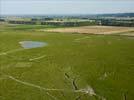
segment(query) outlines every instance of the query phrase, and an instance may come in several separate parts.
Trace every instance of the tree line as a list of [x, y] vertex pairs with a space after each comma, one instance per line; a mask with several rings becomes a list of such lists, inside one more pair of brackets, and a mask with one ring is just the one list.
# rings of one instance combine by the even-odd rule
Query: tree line
[[8, 21], [8, 23], [13, 24], [24, 24], [33, 25], [37, 23], [33, 21]]
[[41, 22], [41, 25], [50, 25], [63, 26], [84, 26], [93, 25], [97, 25], [97, 23], [96, 22], [84, 21], [82, 22]]
[[110, 26], [121, 26], [130, 27], [134, 27], [134, 20], [123, 20], [109, 19], [101, 19], [101, 25]]
[[97, 25], [98, 23], [94, 21], [93, 22], [89, 21], [85, 21], [75, 22], [63, 22], [61, 21], [57, 22], [53, 21], [49, 22], [45, 21], [38, 23], [40, 22], [34, 21], [8, 21], [8, 23], [13, 24], [21, 24], [34, 25], [38, 24], [43, 25], [47, 25], [60, 26], [84, 26], [93, 25]]

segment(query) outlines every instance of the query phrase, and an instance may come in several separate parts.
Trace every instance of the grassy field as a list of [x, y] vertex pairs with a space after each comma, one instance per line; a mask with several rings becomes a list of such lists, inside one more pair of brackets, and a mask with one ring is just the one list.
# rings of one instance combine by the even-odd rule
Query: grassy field
[[[53, 32], [39, 32], [35, 29], [50, 28], [55, 28], [50, 26], [36, 26], [14, 25], [0, 25], [0, 100], [134, 100], [134, 41], [134, 37], [125, 36], [117, 35], [100, 35], [78, 34], [55, 33]], [[23, 49], [19, 43], [21, 41], [37, 41], [46, 42], [49, 44], [45, 47], [30, 49]], [[34, 58], [40, 58], [39, 60]], [[34, 59], [32, 61], [29, 59]]]

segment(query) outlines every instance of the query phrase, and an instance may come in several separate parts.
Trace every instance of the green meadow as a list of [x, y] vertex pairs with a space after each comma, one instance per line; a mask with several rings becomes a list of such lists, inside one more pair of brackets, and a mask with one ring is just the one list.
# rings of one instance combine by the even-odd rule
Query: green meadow
[[[38, 31], [39, 29], [58, 28], [53, 26], [43, 26], [39, 25], [35, 26], [29, 25], [0, 25], [0, 100], [134, 100], [134, 37], [118, 35], [97, 35], [70, 33], [60, 33], [44, 32]], [[39, 48], [25, 49], [18, 43], [22, 41], [35, 41], [44, 42], [49, 45]]]

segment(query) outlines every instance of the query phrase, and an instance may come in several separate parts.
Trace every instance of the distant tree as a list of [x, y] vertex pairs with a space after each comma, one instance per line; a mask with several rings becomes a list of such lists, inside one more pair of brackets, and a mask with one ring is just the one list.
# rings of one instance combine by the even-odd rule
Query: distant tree
[[5, 22], [5, 20], [4, 19], [0, 19], [1, 22]]

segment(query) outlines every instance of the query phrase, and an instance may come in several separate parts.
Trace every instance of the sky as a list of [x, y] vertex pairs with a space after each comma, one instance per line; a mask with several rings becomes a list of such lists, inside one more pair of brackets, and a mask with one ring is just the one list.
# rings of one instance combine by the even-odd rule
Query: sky
[[64, 14], [96, 14], [113, 13], [121, 13], [134, 12], [134, 0], [0, 0], [0, 14], [5, 15], [39, 15]]

